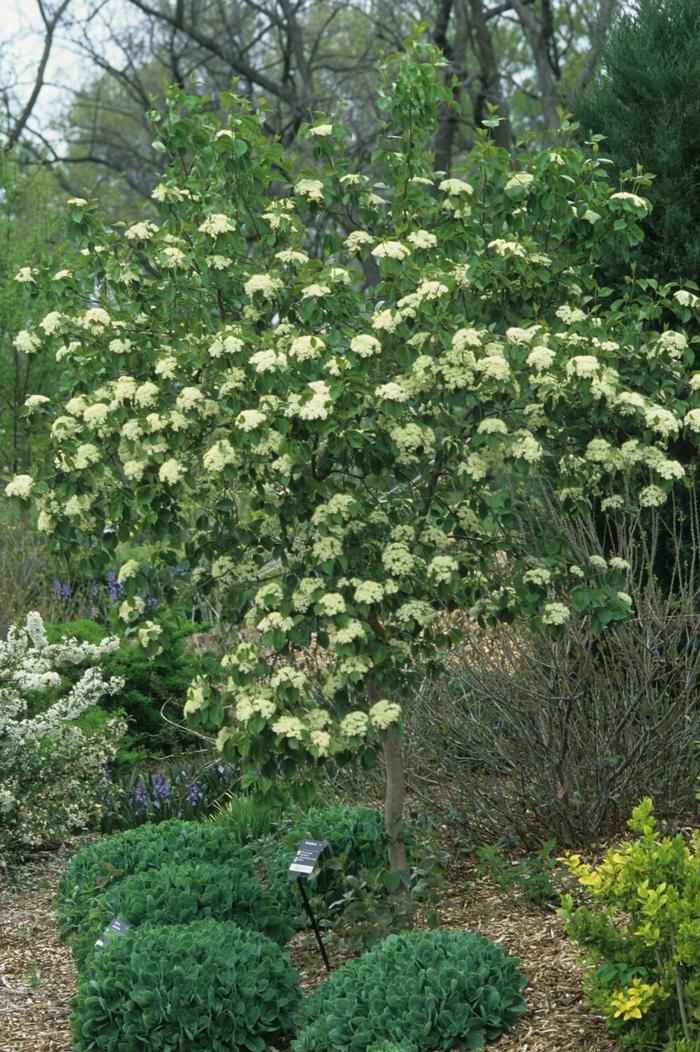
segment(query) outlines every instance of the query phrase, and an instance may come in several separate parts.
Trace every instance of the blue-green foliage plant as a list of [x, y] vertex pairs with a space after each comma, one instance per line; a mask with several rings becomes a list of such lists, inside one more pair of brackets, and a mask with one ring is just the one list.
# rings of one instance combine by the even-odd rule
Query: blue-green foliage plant
[[114, 939], [89, 957], [73, 1001], [72, 1024], [74, 1052], [260, 1052], [280, 1044], [297, 1022], [301, 998], [298, 973], [294, 970], [285, 951], [260, 933], [242, 930], [232, 922], [206, 919], [183, 925], [160, 927], [143, 926]]
[[72, 942], [72, 948], [80, 967], [94, 948], [95, 942], [112, 919], [117, 917], [133, 928], [145, 924], [161, 926], [184, 924], [209, 917], [218, 920], [231, 920], [241, 928], [260, 932], [283, 946], [293, 934], [292, 911], [284, 908], [271, 892], [262, 887], [245, 854], [234, 860], [217, 864], [191, 862], [138, 872], [123, 878], [94, 900]]
[[79, 851], [71, 860], [59, 881], [57, 896], [57, 910], [60, 939], [70, 942], [81, 931], [85, 916], [109, 886], [130, 875], [172, 864], [192, 862], [220, 863], [235, 862], [241, 871], [252, 871], [252, 858], [248, 850], [233, 842], [224, 829], [213, 824], [172, 819], [156, 825], [144, 825], [126, 832], [103, 838]]
[[520, 991], [526, 985], [516, 960], [500, 946], [473, 932], [416, 930], [389, 937], [362, 956], [340, 967], [311, 994], [304, 1006], [304, 1019], [293, 1045], [294, 1052], [362, 1052], [392, 1041], [403, 1052], [444, 1052], [480, 1049], [515, 1024], [527, 1007]]

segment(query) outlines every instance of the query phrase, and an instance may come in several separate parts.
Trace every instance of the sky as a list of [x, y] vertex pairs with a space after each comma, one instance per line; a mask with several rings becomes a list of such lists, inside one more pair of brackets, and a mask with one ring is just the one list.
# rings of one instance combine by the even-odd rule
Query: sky
[[[43, 50], [43, 24], [35, 0], [0, 0], [0, 69], [3, 82], [17, 84], [17, 93], [23, 101], [32, 88], [37, 66]], [[33, 123], [45, 134], [49, 133], [52, 120], [69, 101], [71, 89], [81, 86], [90, 71], [90, 65], [70, 41], [66, 26], [59, 28], [55, 37], [47, 73], [46, 84], [34, 113]], [[73, 0], [68, 12], [78, 17], [95, 8], [93, 0]], [[121, 0], [111, 0], [111, 10], [117, 11], [122, 8]], [[91, 29], [93, 36], [99, 29], [93, 22]], [[51, 7], [55, 6], [56, 0], [50, 0]]]

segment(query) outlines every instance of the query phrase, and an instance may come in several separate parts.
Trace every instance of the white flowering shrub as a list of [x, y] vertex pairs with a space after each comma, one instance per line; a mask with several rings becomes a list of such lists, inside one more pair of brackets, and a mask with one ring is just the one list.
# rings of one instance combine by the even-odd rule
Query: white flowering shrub
[[[559, 633], [572, 616], [589, 618], [595, 631], [631, 612], [623, 577], [613, 566], [595, 581], [553, 527], [537, 495], [542, 486], [566, 509], [593, 508], [603, 518], [659, 506], [685, 473], [670, 448], [682, 434], [694, 445], [700, 426], [700, 374], [689, 373], [692, 351], [683, 324], [698, 313], [695, 294], [636, 279], [621, 296], [599, 286], [596, 272], [613, 242], [629, 255], [641, 237], [639, 222], [649, 208], [636, 183], [616, 191], [595, 145], [585, 151], [568, 143], [512, 159], [484, 133], [456, 176], [434, 174], [429, 143], [444, 90], [439, 86], [433, 49], [417, 44], [386, 75], [387, 139], [376, 157], [379, 181], [355, 170], [345, 151], [345, 128], [329, 116], [305, 130], [314, 144], [314, 170], [288, 173], [282, 149], [264, 138], [261, 116], [233, 97], [224, 123], [175, 89], [163, 114], [152, 114], [167, 168], [154, 194], [160, 220], [107, 226], [87, 200], [69, 201], [70, 225], [82, 244], [80, 264], [56, 293], [55, 309], [20, 336], [24, 353], [56, 356], [64, 367], [64, 388], [42, 412], [51, 431], [51, 456], [39, 472], [12, 481], [7, 492], [35, 502], [40, 530], [82, 559], [93, 576], [118, 559], [126, 595], [120, 612], [127, 630], [149, 649], [163, 647], [170, 606], [193, 594], [216, 594], [222, 619], [240, 630], [216, 675], [193, 683], [185, 712], [218, 734], [219, 747], [262, 792], [304, 770], [304, 763], [383, 743], [391, 775], [388, 811], [395, 832], [402, 803], [398, 730], [401, 699], [414, 688], [415, 664], [460, 634], [450, 610], [511, 619], [522, 615]], [[297, 657], [310, 647], [322, 653], [320, 685], [310, 683]], [[157, 587], [164, 600], [156, 612], [143, 602]], [[539, 526], [525, 536], [518, 525], [524, 516]]]
[[[76, 722], [83, 713], [100, 702], [101, 697], [120, 691], [123, 682], [115, 677], [105, 681], [99, 667], [102, 657], [118, 648], [118, 639], [110, 637], [95, 645], [68, 638], [54, 644], [48, 642], [40, 614], [28, 613], [24, 627], [11, 628], [5, 641], [0, 643], [0, 853], [6, 857], [59, 841], [65, 835], [85, 829], [100, 815], [104, 765], [112, 758], [126, 726], [120, 718], [105, 721], [101, 729], [87, 735]], [[71, 686], [66, 686], [61, 674], [68, 666], [87, 666], [80, 679]]]

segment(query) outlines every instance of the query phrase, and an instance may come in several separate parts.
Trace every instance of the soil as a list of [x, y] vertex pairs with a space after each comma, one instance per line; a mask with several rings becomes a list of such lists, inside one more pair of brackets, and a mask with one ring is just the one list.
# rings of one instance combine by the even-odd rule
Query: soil
[[[465, 865], [451, 868], [446, 901], [441, 911], [443, 927], [477, 931], [503, 945], [506, 950], [519, 958], [528, 983], [525, 994], [529, 1009], [514, 1030], [489, 1047], [496, 1052], [619, 1052], [619, 1047], [606, 1032], [601, 1020], [591, 1014], [581, 1001], [581, 977], [571, 945], [565, 939], [561, 922], [554, 914], [510, 898]], [[53, 905], [57, 879], [80, 842], [73, 842], [50, 854], [40, 855], [13, 872], [0, 889], [0, 1052], [70, 1052], [70, 1002], [75, 990], [76, 971], [70, 950], [57, 941]], [[302, 934], [294, 939], [290, 950], [305, 989], [310, 990], [324, 977], [325, 971], [312, 936]], [[343, 962], [337, 951], [332, 951], [332, 966]]]

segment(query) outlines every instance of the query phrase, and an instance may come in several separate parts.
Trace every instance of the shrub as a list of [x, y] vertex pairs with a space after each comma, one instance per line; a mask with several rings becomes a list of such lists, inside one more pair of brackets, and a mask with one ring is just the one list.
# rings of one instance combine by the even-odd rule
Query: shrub
[[[117, 676], [125, 683], [116, 701], [127, 717], [129, 726], [120, 750], [122, 765], [145, 755], [169, 754], [177, 745], [189, 744], [192, 740], [188, 733], [180, 731], [164, 719], [161, 710], [168, 712], [175, 721], [180, 718], [189, 684], [196, 674], [199, 666], [197, 655], [186, 646], [186, 638], [194, 629], [192, 625], [175, 631], [169, 636], [167, 649], [159, 654], [148, 654], [138, 646], [124, 641], [110, 656], [105, 666], [106, 674]], [[84, 620], [47, 626], [48, 638], [56, 640], [70, 636], [96, 643], [107, 634], [95, 621]], [[105, 702], [103, 706], [109, 709], [111, 703]]]
[[107, 924], [115, 917], [121, 918], [133, 928], [145, 924], [162, 926], [184, 924], [207, 917], [217, 920], [231, 920], [241, 928], [258, 931], [282, 945], [290, 938], [293, 931], [289, 911], [285, 912], [271, 892], [261, 886], [249, 863], [248, 855], [242, 854], [234, 860], [217, 864], [193, 862], [142, 871], [125, 877], [93, 900], [92, 908], [86, 913], [73, 941], [73, 949], [79, 964], [84, 961]]
[[[66, 835], [89, 828], [100, 816], [101, 767], [112, 758], [125, 728], [120, 718], [98, 721], [95, 726], [82, 729], [78, 722], [105, 697], [119, 694], [122, 680], [104, 675], [103, 660], [118, 645], [116, 639], [107, 639], [95, 646], [70, 639], [54, 644], [48, 642], [40, 614], [28, 613], [24, 627], [10, 629], [6, 641], [0, 643], [0, 857], [55, 843]], [[72, 670], [73, 686], [65, 686], [65, 670]]]
[[[286, 886], [294, 894], [294, 889], [286, 874], [300, 840], [306, 838], [326, 841], [326, 846], [319, 860], [318, 874], [309, 881], [310, 891], [328, 905], [342, 897], [347, 888], [347, 877], [359, 877], [362, 871], [388, 870], [387, 838], [383, 815], [373, 808], [334, 805], [311, 810], [304, 818], [297, 821], [279, 846], [275, 846], [274, 852], [266, 867], [270, 884]], [[409, 827], [405, 824], [404, 837], [409, 848], [416, 842]], [[395, 884], [385, 890], [397, 890]]]
[[[216, 732], [226, 760], [242, 764], [242, 787], [270, 791], [278, 781], [312, 779], [315, 765], [361, 749], [369, 760], [384, 747], [389, 831], [395, 870], [406, 870], [400, 835], [403, 790], [397, 701], [415, 694], [417, 658], [429, 660], [459, 635], [459, 623], [444, 612], [533, 620], [556, 636], [570, 619], [586, 618], [595, 629], [630, 616], [631, 604], [613, 575], [582, 596], [577, 552], [553, 530], [539, 481], [549, 480], [566, 515], [585, 507], [620, 508], [634, 520], [642, 508], [662, 505], [686, 469], [673, 457], [680, 432], [697, 449], [700, 396], [690, 378], [691, 345], [682, 327], [698, 313], [699, 297], [632, 276], [624, 298], [597, 280], [615, 245], [628, 259], [649, 209], [636, 176], [616, 190], [597, 148], [570, 148], [571, 124], [544, 152], [498, 150], [483, 128], [455, 179], [436, 174], [430, 148], [441, 106], [451, 99], [434, 47], [416, 40], [386, 66], [380, 105], [389, 118], [371, 177], [355, 170], [341, 122], [305, 128], [315, 156], [308, 170], [285, 169], [284, 149], [264, 138], [263, 116], [227, 94], [216, 105], [173, 88], [155, 122], [166, 171], [154, 191], [158, 221], [109, 226], [92, 202], [71, 198], [68, 225], [82, 247], [71, 281], [58, 287], [43, 269], [35, 279], [54, 309], [20, 336], [45, 358], [62, 348], [62, 390], [46, 409], [54, 454], [6, 486], [8, 497], [30, 501], [53, 544], [97, 575], [138, 540], [140, 552], [117, 568], [126, 593], [119, 615], [150, 652], [162, 647], [168, 608], [212, 601], [231, 631], [224, 675], [214, 661], [204, 680], [194, 684], [185, 708], [204, 732]], [[316, 692], [298, 661], [308, 647], [323, 678]], [[164, 601], [156, 622], [143, 597], [157, 584]], [[525, 536], [518, 515], [537, 525]]]
[[235, 924], [207, 919], [180, 926], [140, 928], [112, 940], [89, 959], [74, 999], [72, 1019], [74, 1052], [143, 1052], [144, 1048], [157, 1052], [262, 1052], [288, 1032], [295, 1022], [301, 998], [298, 977], [285, 954], [275, 943], [258, 933], [241, 930]]
[[579, 589], [573, 600], [578, 605], [602, 603], [607, 589], [618, 586], [631, 597], [636, 616], [609, 624], [598, 636], [586, 620], [571, 617], [555, 640], [547, 631], [521, 625], [480, 627], [472, 621], [463, 644], [446, 661], [444, 677], [431, 676], [406, 715], [408, 778], [428, 795], [436, 783], [450, 785], [450, 803], [457, 821], [482, 842], [500, 838], [507, 832], [531, 845], [554, 836], [560, 846], [573, 847], [620, 834], [632, 809], [643, 794], [658, 800], [666, 815], [690, 810], [700, 763], [697, 746], [700, 735], [700, 649], [697, 642], [697, 612], [700, 607], [700, 565], [686, 553], [695, 549], [700, 517], [697, 501], [688, 494], [682, 505], [673, 499], [665, 513], [648, 510], [633, 524], [614, 514], [564, 516], [553, 500], [549, 515], [579, 553]]
[[84, 848], [74, 856], [59, 880], [57, 902], [60, 938], [70, 940], [81, 931], [85, 916], [109, 886], [130, 875], [158, 868], [166, 864], [181, 864], [189, 862], [203, 862], [212, 863], [235, 862], [241, 872], [253, 869], [249, 851], [232, 842], [226, 831], [211, 824], [173, 819], [156, 825], [144, 825], [117, 835], [106, 837]]
[[472, 932], [418, 930], [388, 937], [374, 949], [338, 969], [316, 989], [306, 1002], [303, 1025], [293, 1046], [296, 1052], [361, 1052], [383, 1041], [395, 1042], [400, 1049], [410, 1048], [412, 1052], [479, 1048], [516, 1022], [526, 1006], [520, 992], [525, 982], [518, 969], [518, 962], [499, 946]]
[[636, 840], [609, 849], [600, 865], [583, 864], [579, 855], [569, 855], [563, 860], [586, 894], [592, 896], [592, 905], [575, 908], [572, 895], [563, 896], [561, 913], [566, 921], [568, 935], [582, 946], [589, 965], [585, 988], [588, 1001], [601, 1014], [626, 1047], [636, 1049], [656, 1048], [681, 1038], [695, 1049], [700, 1038], [700, 833], [696, 831], [688, 845], [682, 836], [661, 836], [652, 812], [651, 800], [647, 798], [633, 812], [628, 827], [639, 835]]

